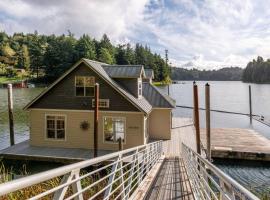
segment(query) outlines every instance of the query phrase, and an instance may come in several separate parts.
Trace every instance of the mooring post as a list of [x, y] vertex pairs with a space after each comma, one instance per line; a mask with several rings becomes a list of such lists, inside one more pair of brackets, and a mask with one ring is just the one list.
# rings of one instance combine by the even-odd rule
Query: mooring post
[[98, 150], [98, 125], [99, 109], [99, 85], [97, 82], [95, 85], [95, 102], [94, 119], [94, 157], [97, 157], [98, 153], [97, 154]]
[[14, 126], [13, 109], [13, 97], [12, 84], [8, 84], [8, 106], [9, 120], [10, 136], [10, 144], [11, 146], [15, 144], [14, 133]]
[[196, 143], [197, 153], [200, 154], [201, 154], [200, 141], [200, 128], [199, 117], [199, 113], [198, 96], [198, 87], [195, 83], [193, 86], [194, 105], [194, 121], [196, 133]]
[[206, 112], [205, 110], [206, 116], [206, 130], [207, 146], [207, 158], [210, 162], [211, 160], [211, 135], [210, 118], [210, 85], [207, 83], [206, 82], [205, 89], [205, 106]]
[[249, 85], [249, 105], [250, 115], [249, 113], [250, 119], [250, 123], [252, 123], [252, 103], [251, 90], [251, 85]]
[[123, 150], [123, 140], [120, 136], [118, 139], [119, 151]]
[[167, 88], [168, 92], [167, 90], [168, 93], [168, 97], [170, 94], [170, 84], [168, 84]]

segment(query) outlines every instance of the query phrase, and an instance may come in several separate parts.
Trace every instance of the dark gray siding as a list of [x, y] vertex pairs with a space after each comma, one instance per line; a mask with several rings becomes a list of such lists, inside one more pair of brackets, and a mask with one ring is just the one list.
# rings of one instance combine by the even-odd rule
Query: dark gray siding
[[137, 98], [138, 98], [138, 79], [136, 78], [117, 78], [119, 79], [114, 79], [116, 82], [120, 84], [120, 85], [134, 96]]
[[41, 98], [29, 107], [32, 108], [57, 109], [63, 109], [86, 110], [93, 110], [92, 105], [92, 97], [75, 97], [75, 76], [95, 76], [96, 82], [100, 84], [100, 99], [110, 99], [110, 108], [101, 108], [101, 110], [122, 111], [140, 111], [134, 105], [127, 100], [120, 94], [110, 85], [102, 79], [93, 71], [88, 67], [82, 64], [72, 72], [68, 75], [50, 90]]

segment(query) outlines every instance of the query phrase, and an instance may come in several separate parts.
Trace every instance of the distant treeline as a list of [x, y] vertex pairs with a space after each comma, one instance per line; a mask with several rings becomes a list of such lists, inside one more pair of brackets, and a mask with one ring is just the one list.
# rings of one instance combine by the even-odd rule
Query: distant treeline
[[192, 69], [176, 68], [172, 68], [171, 73], [171, 78], [174, 80], [204, 80], [223, 81], [240, 81], [242, 76], [243, 69], [242, 69], [238, 67], [226, 67], [228, 68], [224, 68], [217, 70], [204, 70]]
[[243, 82], [263, 83], [270, 83], [270, 59], [267, 59], [265, 62], [264, 59], [258, 55], [257, 60], [253, 59], [254, 60], [248, 63], [246, 68], [244, 69], [242, 78]]
[[26, 76], [32, 77], [41, 77], [45, 80], [54, 80], [62, 74], [81, 58], [86, 58], [99, 61], [110, 64], [141, 64], [148, 68], [154, 69], [155, 79], [158, 81], [163, 81], [169, 78], [169, 69], [164, 60], [161, 56], [151, 51], [149, 46], [144, 46], [140, 44], [136, 44], [134, 48], [129, 44], [113, 45], [108, 37], [105, 33], [101, 39], [102, 40], [97, 40], [86, 34], [77, 39], [73, 34], [69, 32], [68, 35], [62, 35], [58, 36], [54, 35], [41, 35], [36, 32], [32, 34], [16, 33], [11, 36], [6, 34], [5, 32], [0, 32], [0, 75], [16, 76], [16, 74], [9, 72], [14, 68], [24, 69], [26, 72]]

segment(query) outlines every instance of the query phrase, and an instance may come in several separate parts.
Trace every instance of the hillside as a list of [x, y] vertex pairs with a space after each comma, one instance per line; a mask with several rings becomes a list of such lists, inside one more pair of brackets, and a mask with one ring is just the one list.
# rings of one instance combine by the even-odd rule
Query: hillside
[[81, 58], [86, 58], [99, 61], [110, 64], [139, 64], [154, 70], [156, 81], [163, 81], [169, 77], [169, 71], [164, 59], [159, 55], [151, 51], [150, 47], [139, 44], [135, 44], [133, 48], [131, 44], [114, 45], [105, 33], [99, 41], [84, 34], [80, 38], [76, 38], [73, 34], [69, 32], [68, 35], [62, 35], [58, 36], [54, 35], [41, 35], [36, 32], [33, 34], [16, 33], [11, 36], [6, 34], [5, 32], [0, 32], [0, 76], [5, 77], [18, 77], [17, 70], [22, 68], [24, 73], [19, 75], [29, 78], [46, 82], [54, 80], [62, 74]]
[[172, 68], [171, 72], [171, 78], [174, 80], [203, 80], [222, 81], [240, 81], [242, 76], [243, 69], [242, 69], [238, 67], [228, 67], [217, 70], [204, 70], [192, 69], [190, 70], [182, 68]]

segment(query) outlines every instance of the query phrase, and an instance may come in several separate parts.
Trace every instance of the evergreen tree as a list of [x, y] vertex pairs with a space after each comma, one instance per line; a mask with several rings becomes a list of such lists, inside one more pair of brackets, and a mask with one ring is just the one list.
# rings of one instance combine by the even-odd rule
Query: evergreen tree
[[99, 56], [99, 61], [102, 62], [109, 64], [113, 64], [113, 59], [108, 49], [104, 48], [101, 48], [100, 51], [99, 55], [98, 58]]
[[18, 58], [17, 65], [18, 68], [22, 68], [26, 70], [27, 71], [29, 71], [30, 67], [30, 58], [28, 48], [26, 45], [22, 45], [22, 46], [18, 54]]
[[93, 42], [89, 36], [84, 34], [82, 37], [80, 37], [76, 44], [75, 48], [76, 54], [76, 59], [86, 58], [94, 60], [96, 59], [96, 53], [95, 46]]

